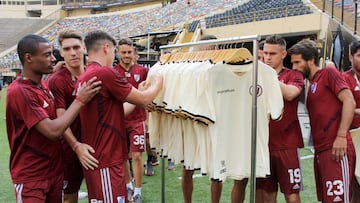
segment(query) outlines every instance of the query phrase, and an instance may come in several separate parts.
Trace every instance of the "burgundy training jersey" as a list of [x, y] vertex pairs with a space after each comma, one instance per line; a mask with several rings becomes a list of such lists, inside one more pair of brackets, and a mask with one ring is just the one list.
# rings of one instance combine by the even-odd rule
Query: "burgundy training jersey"
[[54, 99], [47, 86], [43, 80], [40, 84], [36, 84], [29, 80], [25, 80], [19, 77], [8, 88], [6, 106], [6, 121], [8, 138], [11, 152], [10, 157], [10, 171], [12, 178], [14, 184], [18, 184], [49, 179], [57, 177], [63, 173], [63, 162], [60, 140], [53, 141], [49, 139], [36, 130], [34, 126], [45, 118], [56, 119], [56, 112], [54, 104]]
[[[58, 108], [68, 109], [68, 108], [72, 103], [76, 96], [74, 90], [76, 81], [75, 77], [71, 75], [70, 71], [66, 68], [62, 68], [57, 71], [50, 76], [48, 80], [48, 84], [50, 89], [54, 96], [55, 100], [55, 107]], [[72, 129], [73, 134], [77, 139], [77, 140], [81, 141], [81, 130], [80, 119], [78, 116], [73, 122], [71, 126], [71, 131]], [[64, 139], [63, 142], [63, 148], [66, 154], [74, 157], [76, 155], [68, 144]]]
[[82, 141], [95, 149], [94, 157], [99, 160], [99, 168], [107, 167], [120, 162], [128, 158], [128, 138], [125, 133], [124, 120], [124, 114], [123, 103], [130, 92], [133, 86], [125, 80], [116, 70], [111, 67], [103, 67], [97, 63], [92, 63], [87, 66], [85, 73], [84, 73], [78, 78], [78, 83], [85, 82], [95, 76], [102, 82], [101, 90], [92, 100], [81, 109], [80, 114], [81, 126], [83, 127], [82, 132]]
[[[141, 66], [137, 64], [134, 64], [128, 71], [119, 64], [118, 65], [114, 67], [119, 73], [121, 77], [123, 77], [127, 78], [128, 82], [131, 84], [136, 88], [138, 88], [139, 83], [146, 80], [147, 75], [148, 73], [148, 69]], [[145, 121], [146, 119], [146, 115], [145, 110], [143, 107], [139, 107], [137, 106], [133, 112], [126, 117], [126, 122], [133, 121], [137, 121], [135, 122], [141, 121]]]
[[[297, 113], [299, 98], [299, 96], [291, 101], [284, 100], [284, 109], [281, 120], [275, 121], [270, 119], [269, 130], [269, 147], [270, 151], [275, 150], [297, 148], [302, 148], [304, 145], [298, 118]], [[278, 76], [278, 80], [288, 85], [293, 85], [297, 87], [301, 92], [303, 88], [303, 76], [301, 72], [284, 68], [283, 68]]]
[[[360, 82], [357, 82], [355, 78], [355, 74], [352, 69], [351, 69], [343, 73], [344, 78], [353, 94], [354, 98], [356, 102], [356, 108], [360, 108]], [[354, 116], [351, 128], [356, 128], [360, 127], [360, 116]], [[357, 76], [357, 80], [359, 81], [359, 76]]]
[[[337, 135], [337, 132], [341, 121], [342, 105], [341, 101], [337, 97], [340, 91], [344, 89], [348, 89], [348, 86], [343, 78], [341, 74], [336, 68], [332, 67], [327, 67], [320, 70], [315, 74], [313, 79], [310, 83], [307, 99], [307, 107], [309, 114], [312, 135], [315, 149], [320, 152], [327, 149], [331, 149], [334, 141]], [[352, 141], [348, 135], [348, 137], [348, 143]]]

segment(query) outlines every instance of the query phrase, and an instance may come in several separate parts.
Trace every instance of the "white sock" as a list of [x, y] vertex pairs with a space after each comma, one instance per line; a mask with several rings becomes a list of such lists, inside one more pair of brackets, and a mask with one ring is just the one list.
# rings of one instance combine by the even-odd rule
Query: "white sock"
[[135, 187], [134, 194], [135, 197], [137, 194], [141, 195], [141, 188], [139, 188]]
[[132, 189], [133, 189], [133, 187], [132, 182], [130, 182], [126, 184], [126, 187]]

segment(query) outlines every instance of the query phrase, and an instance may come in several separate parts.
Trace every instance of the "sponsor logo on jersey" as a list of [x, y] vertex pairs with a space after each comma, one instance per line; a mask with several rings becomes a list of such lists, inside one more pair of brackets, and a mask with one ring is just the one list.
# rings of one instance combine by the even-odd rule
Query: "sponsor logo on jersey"
[[316, 92], [317, 86], [317, 82], [316, 82], [312, 84], [311, 87], [311, 92], [314, 93]]
[[333, 199], [333, 202], [342, 202], [342, 201], [341, 197], [337, 196]]
[[104, 203], [102, 200], [92, 199], [91, 198], [90, 203]]
[[49, 105], [44, 99], [43, 107], [44, 109], [48, 107]]
[[292, 188], [292, 189], [297, 190], [295, 189], [300, 189], [300, 188], [299, 184], [295, 184]]
[[134, 74], [134, 80], [137, 82], [141, 81], [140, 80], [140, 74]]
[[224, 89], [226, 90], [221, 90], [217, 91], [217, 94], [221, 94], [226, 93], [235, 92], [235, 89]]

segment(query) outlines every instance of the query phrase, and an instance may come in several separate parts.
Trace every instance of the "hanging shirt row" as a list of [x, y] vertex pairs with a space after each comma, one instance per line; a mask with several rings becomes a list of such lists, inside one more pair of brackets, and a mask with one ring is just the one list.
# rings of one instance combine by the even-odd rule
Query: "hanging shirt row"
[[148, 83], [158, 74], [164, 76], [164, 86], [153, 102], [152, 110], [149, 114], [149, 123], [150, 145], [159, 152], [163, 149], [163, 154], [177, 163], [183, 162], [185, 169], [200, 169], [202, 174], [208, 174], [211, 178], [223, 181], [227, 178], [240, 180], [251, 176], [251, 169], [252, 101], [252, 93], [257, 92], [257, 126], [256, 177], [264, 177], [270, 173], [268, 144], [269, 134], [268, 122], [270, 118], [280, 120], [283, 109], [283, 100], [276, 72], [264, 63], [258, 62], [258, 84], [256, 88], [252, 87], [253, 73], [253, 64], [250, 62], [233, 65], [220, 62], [215, 64], [210, 61], [201, 62], [173, 62], [162, 64], [158, 62], [150, 70], [148, 76]]

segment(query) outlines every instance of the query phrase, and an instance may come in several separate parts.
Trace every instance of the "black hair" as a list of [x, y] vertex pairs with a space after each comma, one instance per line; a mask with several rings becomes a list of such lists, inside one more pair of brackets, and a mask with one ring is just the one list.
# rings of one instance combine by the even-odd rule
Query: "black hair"
[[55, 64], [59, 62], [60, 61], [64, 61], [64, 59], [60, 54], [60, 53], [59, 49], [54, 49], [53, 52], [53, 54], [56, 59]]
[[360, 41], [356, 41], [352, 42], [349, 46], [350, 50], [350, 54], [353, 56], [360, 48]]
[[39, 46], [39, 43], [48, 43], [48, 41], [44, 38], [40, 36], [32, 34], [28, 35], [27, 35], [24, 37], [18, 42], [17, 51], [21, 64], [24, 65], [25, 61], [25, 54], [29, 53], [29, 54], [33, 55], [37, 54]]

